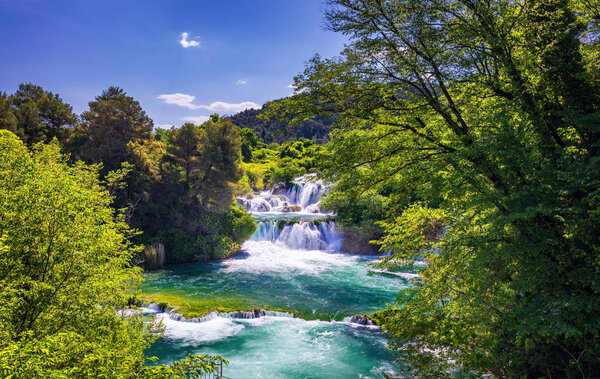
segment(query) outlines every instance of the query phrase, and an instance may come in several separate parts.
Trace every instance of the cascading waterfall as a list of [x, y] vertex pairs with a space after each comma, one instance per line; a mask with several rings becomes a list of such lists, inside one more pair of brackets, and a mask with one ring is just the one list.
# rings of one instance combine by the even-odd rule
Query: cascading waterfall
[[[304, 211], [311, 205], [316, 204], [319, 200], [321, 194], [325, 193], [326, 188], [322, 182], [307, 182], [304, 176], [300, 179], [297, 179], [290, 188], [286, 191], [285, 195], [292, 204], [300, 205]], [[310, 213], [316, 213], [315, 211]]]
[[321, 195], [327, 192], [327, 188], [322, 181], [316, 179], [315, 174], [307, 174], [294, 180], [290, 186], [286, 188], [279, 188], [263, 191], [248, 198], [242, 197], [237, 198], [238, 205], [243, 207], [250, 212], [282, 212], [286, 213], [290, 212], [311, 213], [311, 214], [320, 213], [319, 204]]
[[277, 221], [269, 220], [259, 222], [257, 230], [251, 238], [253, 241], [268, 241], [284, 245], [292, 249], [303, 250], [335, 250], [341, 242], [340, 236], [336, 231], [336, 226], [334, 221], [328, 220], [322, 221], [318, 220], [312, 221], [289, 221], [281, 220]]
[[337, 231], [333, 215], [322, 213], [319, 207], [321, 194], [328, 192], [326, 186], [313, 175], [306, 175], [293, 181], [292, 186], [281, 187], [238, 199], [238, 204], [248, 210], [259, 225], [251, 239], [242, 245], [242, 253], [237, 257], [209, 264], [182, 265], [146, 275], [145, 289], [156, 292], [172, 293], [190, 300], [205, 298], [218, 302], [222, 299], [243, 302], [242, 310], [231, 312], [211, 312], [202, 317], [192, 318], [152, 305], [145, 308], [163, 322], [166, 334], [150, 348], [149, 354], [158, 356], [161, 363], [168, 363], [192, 353], [220, 355], [230, 361], [224, 375], [231, 378], [341, 378], [356, 377], [371, 378], [382, 377], [382, 372], [391, 373], [397, 370], [379, 328], [366, 315], [382, 308], [382, 304], [393, 301], [398, 291], [406, 286], [409, 281], [398, 276], [369, 274], [368, 264], [374, 257], [339, 254], [342, 237]]
[[255, 241], [268, 241], [287, 246], [292, 249], [303, 250], [335, 250], [341, 243], [341, 237], [336, 231], [336, 226], [334, 221], [330, 219], [331, 215], [324, 215], [319, 210], [320, 196], [328, 191], [326, 186], [311, 173], [294, 180], [289, 188], [264, 191], [251, 198], [238, 198], [238, 203], [253, 214], [259, 220], [257, 230], [251, 238]]

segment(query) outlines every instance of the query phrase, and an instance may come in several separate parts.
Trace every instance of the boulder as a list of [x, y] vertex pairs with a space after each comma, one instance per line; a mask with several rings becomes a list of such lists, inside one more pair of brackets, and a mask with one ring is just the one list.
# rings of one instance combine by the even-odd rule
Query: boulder
[[278, 183], [272, 186], [271, 193], [274, 195], [283, 195], [287, 193], [287, 189], [284, 183]]
[[354, 254], [371, 255], [375, 255], [379, 253], [379, 246], [372, 244], [366, 239], [360, 236], [358, 232], [352, 231], [344, 231], [343, 233], [345, 238], [342, 243], [341, 248], [342, 251], [347, 253]]
[[281, 208], [282, 213], [283, 212], [298, 212], [302, 211], [302, 207], [298, 205], [288, 205]]

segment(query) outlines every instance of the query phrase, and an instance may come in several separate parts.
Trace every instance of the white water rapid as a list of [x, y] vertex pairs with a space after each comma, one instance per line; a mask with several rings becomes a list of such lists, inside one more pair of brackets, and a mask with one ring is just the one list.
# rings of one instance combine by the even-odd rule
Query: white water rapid
[[[165, 336], [151, 347], [149, 354], [159, 356], [159, 363], [168, 363], [192, 353], [220, 355], [231, 362], [223, 370], [227, 378], [378, 378], [397, 370], [380, 330], [366, 314], [384, 308], [386, 302], [393, 301], [397, 292], [408, 285], [408, 280], [397, 276], [370, 275], [368, 265], [374, 258], [340, 253], [341, 235], [337, 231], [333, 215], [322, 213], [319, 208], [320, 196], [328, 190], [313, 174], [296, 179], [291, 187], [264, 191], [249, 198], [238, 198], [238, 203], [250, 211], [259, 227], [250, 240], [243, 244], [241, 254], [225, 261], [208, 264], [178, 265], [146, 276], [145, 286], [156, 291], [172, 292], [192, 299], [199, 297], [218, 300], [226, 298], [241, 299], [248, 304], [247, 310], [227, 313], [213, 312], [201, 318], [187, 319], [178, 314], [166, 312], [156, 314], [166, 327]], [[288, 310], [284, 312], [267, 311], [263, 309]], [[157, 313], [156, 306], [147, 313]]]

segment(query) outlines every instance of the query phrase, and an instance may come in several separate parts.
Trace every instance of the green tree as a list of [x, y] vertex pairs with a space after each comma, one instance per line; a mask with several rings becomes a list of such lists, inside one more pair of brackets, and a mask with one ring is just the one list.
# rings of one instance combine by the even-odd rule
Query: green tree
[[252, 159], [252, 155], [253, 151], [257, 148], [259, 144], [259, 140], [257, 136], [253, 130], [248, 128], [242, 128], [240, 132], [241, 132], [242, 143], [241, 147], [241, 151], [243, 158], [244, 162], [250, 162]]
[[[379, 315], [382, 326], [393, 336], [391, 345], [420, 377], [445, 377], [454, 369], [503, 377], [592, 377], [600, 375], [600, 335], [599, 234], [600, 131], [598, 69], [593, 58], [598, 56], [598, 42], [592, 6], [596, 2], [557, 0], [526, 1], [432, 0], [332, 0], [326, 14], [332, 30], [349, 35], [351, 42], [338, 59], [313, 58], [294, 84], [304, 95], [274, 104], [269, 111], [273, 115], [337, 115], [337, 126], [324, 167], [330, 180], [342, 180], [351, 191], [378, 190], [391, 181], [411, 190], [423, 209], [407, 208], [401, 217], [391, 217], [383, 226], [389, 237], [383, 244], [395, 252], [392, 262], [425, 258], [429, 265], [421, 271], [423, 280], [399, 295], [398, 305]], [[425, 237], [425, 232], [440, 224], [445, 226], [444, 238]]]
[[200, 158], [199, 172], [192, 185], [205, 208], [220, 211], [228, 209], [233, 199], [233, 190], [231, 185], [239, 180], [243, 173], [239, 166], [241, 155], [241, 140], [239, 130], [229, 119], [221, 119], [215, 115], [203, 125], [204, 129], [198, 146]]
[[178, 129], [174, 129], [171, 134], [171, 148], [169, 149], [170, 155], [179, 165], [183, 167], [185, 174], [185, 183], [189, 185], [190, 178], [193, 174], [197, 174], [200, 166], [200, 155], [199, 146], [201, 142], [204, 131], [202, 127], [194, 125], [193, 123], [185, 123]]
[[77, 157], [89, 163], [103, 163], [103, 173], [114, 170], [119, 168], [121, 163], [132, 159], [128, 143], [133, 142], [143, 143], [144, 140], [154, 140], [152, 133], [153, 122], [146, 114], [138, 102], [124, 92], [120, 87], [110, 87], [89, 103], [89, 110], [82, 114], [82, 122], [71, 139], [70, 148]]
[[4, 92], [0, 92], [0, 129], [8, 130], [14, 133], [17, 133], [17, 125], [18, 121], [15, 115], [8, 97]]
[[[39, 142], [50, 142], [54, 137], [62, 142], [66, 141], [73, 127], [77, 124], [78, 120], [77, 116], [73, 113], [71, 106], [63, 102], [59, 95], [45, 90], [40, 86], [29, 83], [25, 83], [20, 85], [18, 90], [8, 98], [13, 114], [16, 118], [17, 122], [16, 126], [8, 126], [13, 124], [13, 120], [0, 127], [16, 132], [29, 145]], [[12, 116], [7, 116], [11, 120]], [[3, 109], [3, 113], [7, 111]]]
[[228, 121], [215, 118], [201, 126], [188, 123], [179, 128], [161, 132], [161, 142], [164, 146], [162, 153], [158, 153], [158, 148], [151, 149], [156, 156], [140, 153], [139, 157], [148, 157], [150, 162], [156, 162], [149, 167], [157, 167], [159, 172], [150, 182], [148, 190], [140, 193], [135, 212], [131, 220], [132, 224], [144, 232], [139, 241], [145, 243], [161, 242], [165, 247], [167, 262], [185, 262], [203, 260], [224, 259], [239, 251], [240, 244], [254, 232], [255, 223], [247, 213], [234, 206], [232, 193], [233, 187], [240, 178], [240, 137], [237, 128]]
[[136, 296], [141, 278], [139, 269], [130, 266], [131, 255], [139, 248], [130, 244], [127, 237], [133, 233], [110, 207], [112, 198], [98, 179], [98, 167], [78, 163], [69, 167], [57, 144], [37, 145], [30, 151], [13, 133], [0, 130], [0, 261], [0, 372], [18, 377], [170, 377], [213, 370], [220, 358], [201, 356], [192, 357], [169, 368], [164, 366], [145, 368], [144, 350], [158, 335], [156, 326], [145, 323], [140, 315], [128, 314], [125, 310]]

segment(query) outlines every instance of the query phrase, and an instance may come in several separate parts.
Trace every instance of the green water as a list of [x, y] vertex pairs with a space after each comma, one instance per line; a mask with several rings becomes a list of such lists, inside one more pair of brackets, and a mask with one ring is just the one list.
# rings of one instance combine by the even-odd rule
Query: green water
[[247, 241], [240, 256], [218, 263], [177, 265], [161, 271], [147, 274], [143, 290], [147, 292], [173, 294], [188, 299], [228, 299], [239, 302], [247, 308], [265, 307], [290, 310], [295, 317], [262, 317], [254, 319], [237, 319], [222, 315], [213, 317], [204, 322], [184, 322], [161, 316], [166, 327], [165, 336], [148, 350], [148, 354], [159, 357], [159, 363], [169, 363], [193, 353], [217, 354], [231, 361], [223, 373], [230, 378], [325, 378], [382, 377], [382, 372], [394, 372], [393, 357], [386, 349], [386, 340], [378, 329], [358, 325], [343, 321], [345, 317], [383, 309], [386, 303], [394, 300], [397, 292], [410, 284], [403, 278], [368, 274], [368, 263], [374, 259], [326, 251], [293, 249], [279, 241]]
[[191, 299], [200, 298], [218, 298], [236, 299], [247, 308], [259, 308], [264, 307], [288, 310], [303, 318], [327, 320], [340, 320], [347, 316], [363, 313], [370, 313], [385, 307], [385, 303], [393, 301], [397, 292], [408, 284], [405, 280], [377, 275], [369, 275], [367, 263], [373, 260], [356, 256], [313, 250], [292, 250], [267, 241], [247, 241], [244, 246], [244, 252], [238, 257], [217, 264], [193, 264], [172, 266], [167, 270], [146, 275], [146, 280], [143, 288], [144, 292], [173, 294]]
[[[340, 322], [307, 321], [296, 318], [263, 317], [258, 319], [248, 320], [222, 320], [216, 319], [214, 327], [219, 327], [223, 330], [236, 326], [241, 326], [241, 330], [229, 330], [230, 336], [210, 341], [198, 342], [193, 338], [206, 333], [199, 332], [196, 336], [191, 330], [193, 325], [179, 335], [175, 333], [155, 344], [149, 353], [157, 355], [167, 363], [184, 357], [189, 353], [217, 354], [227, 358], [231, 364], [224, 367], [224, 375], [229, 378], [333, 378], [382, 377], [381, 371], [393, 372], [395, 368], [391, 362], [393, 358], [386, 349], [385, 342], [379, 331], [365, 328], [352, 327]], [[177, 322], [172, 321], [166, 325], [177, 328]]]

